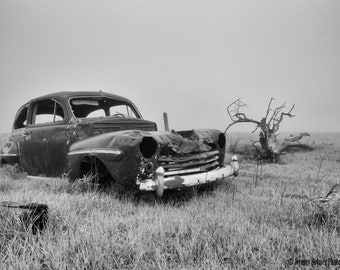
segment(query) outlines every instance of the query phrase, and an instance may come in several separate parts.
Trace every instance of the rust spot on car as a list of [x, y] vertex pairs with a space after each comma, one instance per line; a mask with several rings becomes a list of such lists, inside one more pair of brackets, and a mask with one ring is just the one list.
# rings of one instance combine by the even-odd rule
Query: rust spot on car
[[182, 183], [184, 183], [184, 179], [179, 176], [174, 177], [176, 178], [170, 180], [166, 180], [164, 184], [166, 187], [167, 188], [171, 189], [176, 188], [182, 188], [186, 186]]

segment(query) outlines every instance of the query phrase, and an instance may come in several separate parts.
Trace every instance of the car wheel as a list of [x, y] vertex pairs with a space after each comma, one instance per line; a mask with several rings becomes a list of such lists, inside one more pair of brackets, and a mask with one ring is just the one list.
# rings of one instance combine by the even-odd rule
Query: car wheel
[[91, 177], [93, 182], [102, 186], [110, 185], [114, 182], [112, 177], [110, 173], [102, 161], [95, 157], [87, 157], [82, 160], [81, 165], [81, 171], [82, 175]]

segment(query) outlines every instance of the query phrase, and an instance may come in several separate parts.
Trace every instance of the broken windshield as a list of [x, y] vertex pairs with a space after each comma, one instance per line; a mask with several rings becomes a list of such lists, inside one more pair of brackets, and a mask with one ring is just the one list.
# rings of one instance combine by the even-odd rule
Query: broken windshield
[[108, 117], [133, 118], [141, 118], [137, 111], [132, 104], [125, 101], [110, 98], [106, 97], [79, 97], [75, 98], [71, 98], [70, 103], [74, 116], [78, 118], [89, 118]]

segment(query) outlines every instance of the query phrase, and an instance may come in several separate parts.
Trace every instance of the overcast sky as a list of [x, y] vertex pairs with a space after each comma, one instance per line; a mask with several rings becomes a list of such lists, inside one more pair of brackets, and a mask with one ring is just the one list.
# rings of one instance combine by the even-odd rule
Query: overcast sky
[[[0, 132], [9, 132], [17, 109], [30, 99], [47, 93], [68, 90], [101, 90], [125, 96], [133, 100], [145, 118], [155, 121], [162, 130], [162, 114], [165, 110], [169, 114], [170, 127], [174, 129], [213, 128], [224, 130], [230, 121], [226, 113], [226, 106], [238, 97], [250, 106], [246, 111], [254, 119], [264, 116], [269, 98], [274, 97], [277, 106], [286, 101], [288, 106], [295, 104], [295, 118], [284, 120], [281, 131], [340, 131], [340, 0], [292, 0], [272, 1], [238, 0], [232, 1], [162, 0], [81, 0], [0, 0], [0, 89], [1, 93], [0, 120]], [[234, 126], [231, 131], [252, 131], [253, 125]]]

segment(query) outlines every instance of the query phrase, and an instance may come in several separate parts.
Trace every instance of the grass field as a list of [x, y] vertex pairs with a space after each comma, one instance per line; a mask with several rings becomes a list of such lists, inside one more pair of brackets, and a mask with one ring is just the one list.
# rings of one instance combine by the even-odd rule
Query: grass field
[[[48, 204], [50, 212], [48, 226], [43, 234], [34, 236], [19, 227], [16, 213], [10, 214], [6, 208], [0, 209], [0, 269], [275, 269], [294, 268], [293, 260], [300, 264], [311, 263], [317, 268], [329, 269], [329, 264], [337, 264], [336, 260], [340, 260], [340, 247], [339, 226], [314, 223], [311, 218], [316, 211], [309, 199], [324, 196], [335, 183], [339, 183], [340, 175], [340, 133], [320, 133], [307, 138], [306, 141], [315, 146], [315, 150], [310, 152], [298, 152], [284, 155], [280, 164], [263, 164], [259, 171], [257, 181], [255, 177], [256, 163], [241, 158], [240, 176], [202, 189], [193, 189], [165, 194], [164, 198], [156, 200], [150, 196], [102, 192], [87, 190], [75, 189], [64, 179], [28, 179], [25, 175], [4, 168], [0, 169], [0, 201], [35, 202]], [[248, 140], [247, 136], [234, 133], [233, 137], [243, 142]]]

